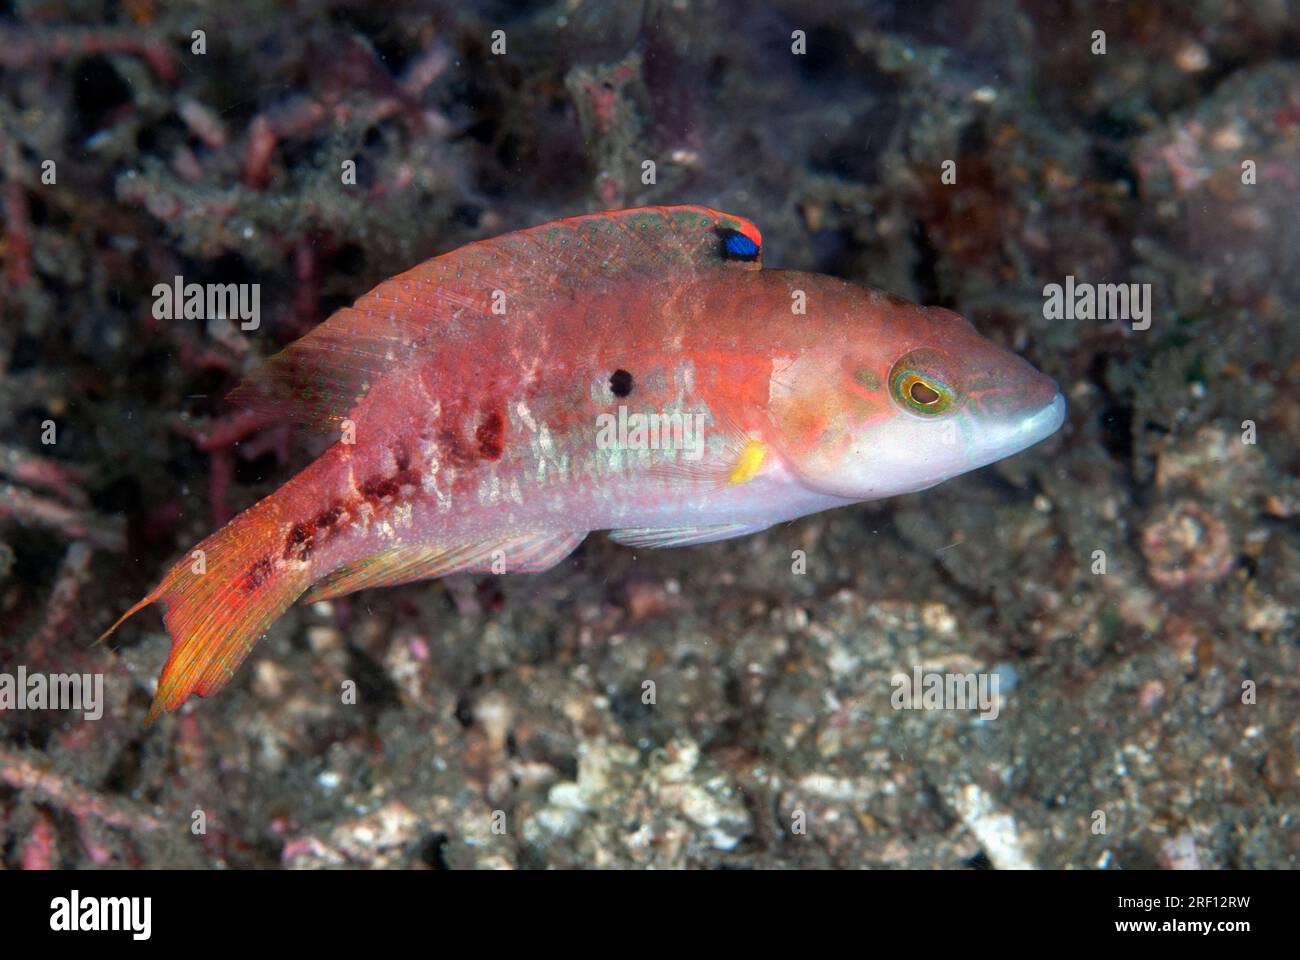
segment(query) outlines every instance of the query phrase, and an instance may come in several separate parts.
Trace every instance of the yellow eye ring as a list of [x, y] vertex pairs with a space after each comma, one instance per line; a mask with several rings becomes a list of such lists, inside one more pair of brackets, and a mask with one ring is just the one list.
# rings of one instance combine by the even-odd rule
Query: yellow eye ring
[[946, 411], [951, 407], [953, 399], [952, 391], [947, 385], [935, 378], [926, 376], [913, 370], [900, 370], [892, 379], [891, 388], [895, 399], [906, 408], [916, 413], [927, 416], [937, 415]]

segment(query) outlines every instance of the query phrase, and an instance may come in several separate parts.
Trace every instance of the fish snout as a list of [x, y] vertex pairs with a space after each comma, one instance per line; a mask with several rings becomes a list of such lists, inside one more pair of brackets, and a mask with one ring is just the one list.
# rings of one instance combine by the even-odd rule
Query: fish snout
[[1013, 413], [1004, 413], [980, 423], [977, 432], [978, 438], [972, 446], [973, 458], [978, 464], [988, 464], [1015, 454], [1049, 437], [1058, 431], [1066, 420], [1066, 401], [1053, 381], [1043, 376], [1050, 389], [1040, 389], [1037, 384], [1032, 396], [1032, 400]]
[[1025, 436], [1031, 438], [1026, 446], [1047, 438], [1059, 430], [1066, 418], [1066, 402], [1064, 396], [1057, 390], [1049, 402], [1027, 417], [1022, 427]]

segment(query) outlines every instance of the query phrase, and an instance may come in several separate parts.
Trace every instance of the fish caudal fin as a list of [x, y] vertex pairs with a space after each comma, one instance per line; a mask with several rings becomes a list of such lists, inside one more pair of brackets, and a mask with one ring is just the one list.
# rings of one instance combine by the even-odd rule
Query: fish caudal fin
[[200, 544], [170, 570], [156, 588], [126, 612], [100, 639], [106, 638], [136, 612], [158, 601], [167, 607], [164, 620], [173, 645], [161, 675], [147, 722], [152, 723], [162, 712], [175, 710], [193, 693], [206, 697], [224, 686], [264, 632], [311, 584], [307, 564], [284, 559], [268, 549], [276, 540], [278, 508], [271, 498], [245, 511]]

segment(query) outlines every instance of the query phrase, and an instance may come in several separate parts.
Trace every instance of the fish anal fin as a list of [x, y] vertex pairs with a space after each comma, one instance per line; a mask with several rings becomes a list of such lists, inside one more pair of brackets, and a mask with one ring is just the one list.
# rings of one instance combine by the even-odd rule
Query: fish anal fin
[[364, 589], [388, 587], [460, 573], [521, 573], [540, 572], [561, 563], [585, 538], [586, 531], [578, 532], [532, 532], [487, 542], [434, 547], [419, 545], [393, 548], [379, 552], [339, 569], [315, 585], [306, 596], [307, 603], [336, 598]]
[[304, 596], [304, 601], [309, 603], [341, 597], [360, 590], [396, 585], [421, 579], [442, 576], [441, 568], [455, 562], [444, 550], [420, 546], [409, 546], [382, 550], [340, 568], [316, 583]]
[[553, 568], [570, 555], [585, 539], [587, 531], [576, 532], [527, 534], [492, 546], [486, 557], [480, 557], [476, 563], [455, 572], [496, 573], [537, 573]]

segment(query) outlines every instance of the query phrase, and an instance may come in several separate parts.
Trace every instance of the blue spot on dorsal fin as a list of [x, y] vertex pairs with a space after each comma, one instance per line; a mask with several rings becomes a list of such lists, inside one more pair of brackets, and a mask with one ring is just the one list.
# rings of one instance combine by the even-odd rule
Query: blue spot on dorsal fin
[[752, 239], [739, 232], [730, 232], [725, 241], [726, 250], [732, 255], [746, 257], [756, 256], [758, 252], [758, 246]]
[[751, 262], [757, 262], [760, 253], [759, 245], [754, 239], [738, 230], [724, 228], [720, 228], [718, 232], [723, 242], [721, 251], [723, 259], [736, 261]]

